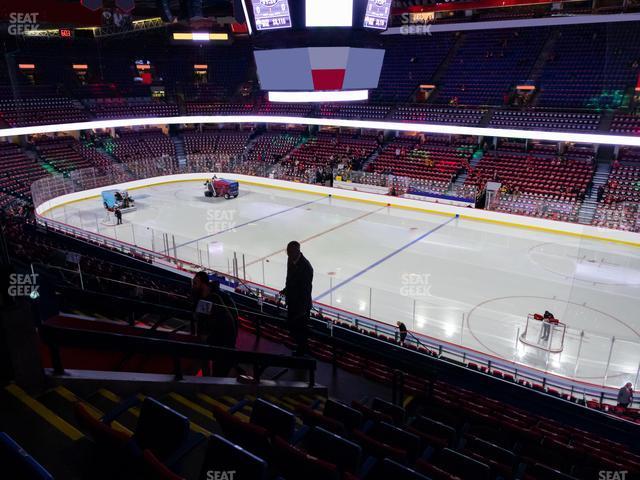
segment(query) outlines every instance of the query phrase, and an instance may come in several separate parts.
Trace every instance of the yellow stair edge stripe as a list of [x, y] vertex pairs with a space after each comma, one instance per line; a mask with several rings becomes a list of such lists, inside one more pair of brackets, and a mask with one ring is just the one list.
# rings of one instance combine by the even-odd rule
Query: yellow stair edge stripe
[[211, 420], [215, 420], [214, 416], [213, 416], [212, 412], [181, 395], [177, 393], [173, 392], [169, 393], [169, 397], [201, 415]]
[[105, 398], [115, 403], [120, 403], [121, 401], [120, 397], [117, 395], [101, 387], [98, 391], [99, 394]]
[[293, 406], [288, 402], [283, 399], [280, 399], [270, 394], [266, 394], [262, 396], [271, 402], [287, 410], [291, 413], [295, 412], [295, 407]]
[[[229, 408], [230, 407], [214, 399], [208, 395], [201, 393], [197, 393], [197, 397], [203, 401], [211, 405], [216, 406], [226, 411], [228, 411]], [[242, 413], [237, 412], [233, 415], [245, 422], [249, 422], [249, 417]]]
[[408, 404], [412, 401], [414, 397], [413, 395], [406, 396], [403, 402], [403, 408], [406, 408]]
[[33, 411], [73, 441], [77, 441], [85, 437], [83, 433], [67, 422], [52, 411], [43, 404], [29, 395], [25, 391], [15, 384], [11, 384], [5, 387], [6, 391], [15, 397]]
[[[73, 403], [80, 402], [95, 419], [99, 420], [103, 418], [104, 414], [103, 412], [89, 403], [79, 398], [72, 392], [63, 386], [59, 386], [54, 389], [56, 393], [63, 397], [68, 401]], [[110, 424], [113, 429], [131, 436], [133, 433], [127, 428], [118, 422], [114, 421]]]

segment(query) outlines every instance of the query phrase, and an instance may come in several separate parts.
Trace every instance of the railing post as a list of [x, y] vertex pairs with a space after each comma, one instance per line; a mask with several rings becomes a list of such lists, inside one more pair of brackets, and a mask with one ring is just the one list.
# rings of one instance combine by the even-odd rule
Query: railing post
[[415, 332], [416, 326], [415, 328], [416, 322], [416, 301], [417, 300], [413, 299], [413, 303], [412, 320], [412, 328]]
[[315, 370], [313, 367], [309, 367], [309, 386], [310, 388], [315, 386]]
[[576, 361], [574, 369], [574, 379], [577, 375], [577, 374], [579, 366], [580, 357], [583, 344], [584, 336], [584, 330], [582, 330], [580, 334], [580, 339], [577, 353], [576, 357]]
[[54, 373], [56, 375], [64, 375], [65, 373], [62, 363], [60, 351], [57, 345], [48, 345], [51, 353], [51, 359], [53, 367]]
[[246, 280], [246, 268], [245, 255], [243, 252], [242, 257], [243, 275], [243, 280], [247, 281]]
[[605, 386], [606, 384], [607, 379], [611, 360], [612, 355], [615, 342], [615, 337], [616, 336], [612, 337], [608, 358], [603, 379], [603, 384], [601, 385]]
[[181, 362], [179, 357], [175, 356], [174, 357], [173, 359], [174, 363], [174, 372], [175, 380], [178, 381], [182, 381], [183, 379], [183, 375]]

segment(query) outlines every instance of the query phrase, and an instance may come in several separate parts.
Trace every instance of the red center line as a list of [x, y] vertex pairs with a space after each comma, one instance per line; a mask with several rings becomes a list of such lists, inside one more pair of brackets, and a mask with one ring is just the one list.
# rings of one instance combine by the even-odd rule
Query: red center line
[[[350, 224], [358, 221], [368, 216], [379, 212], [388, 206], [384, 206], [372, 211], [366, 213], [342, 223], [335, 226], [331, 228], [318, 233], [311, 236], [303, 240], [299, 241], [300, 244], [303, 244], [331, 232]], [[271, 257], [286, 251], [286, 247], [281, 249], [246, 264], [247, 267], [257, 263], [259, 263]]]

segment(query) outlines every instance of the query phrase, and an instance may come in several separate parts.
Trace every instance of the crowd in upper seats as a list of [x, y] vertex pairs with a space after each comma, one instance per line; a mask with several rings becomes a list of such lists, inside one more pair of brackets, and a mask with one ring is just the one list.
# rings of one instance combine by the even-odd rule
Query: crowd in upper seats
[[[500, 194], [490, 207], [504, 212], [572, 222], [578, 221], [584, 199], [592, 194], [592, 185], [596, 164], [594, 146], [582, 147], [570, 144], [560, 153], [557, 144], [540, 142], [524, 143], [502, 140], [497, 148], [478, 142], [477, 138], [453, 137], [433, 135], [406, 135], [385, 139], [383, 135], [364, 134], [353, 131], [336, 132], [329, 130], [310, 135], [305, 128], [280, 127], [265, 131], [241, 130], [234, 126], [222, 128], [185, 129], [172, 138], [160, 128], [120, 129], [113, 135], [102, 133], [89, 134], [79, 140], [67, 135], [35, 135], [22, 147], [12, 143], [0, 143], [0, 191], [3, 206], [9, 206], [17, 200], [29, 201], [31, 182], [51, 174], [69, 174], [76, 170], [87, 168], [107, 169], [125, 181], [131, 174], [144, 176], [159, 169], [160, 162], [166, 173], [185, 171], [232, 171], [251, 175], [268, 176], [306, 182], [327, 183], [337, 174], [344, 180], [351, 180], [351, 172], [364, 169], [367, 174], [358, 176], [359, 182], [392, 187], [392, 194], [402, 195], [412, 190], [443, 194], [455, 193], [471, 199], [481, 192], [488, 181], [501, 182]], [[640, 190], [637, 149], [622, 149], [614, 163], [608, 182], [598, 193], [599, 206], [593, 221], [595, 225], [634, 231], [640, 230], [637, 208]], [[176, 148], [182, 140], [186, 157], [180, 164]]]
[[[53, 44], [27, 44], [16, 60], [35, 64], [34, 72], [18, 70], [10, 75], [6, 64], [0, 65], [0, 120], [6, 127], [115, 118], [172, 116], [184, 112], [188, 114], [243, 114], [317, 116], [359, 119], [382, 119], [391, 114], [394, 119], [435, 123], [478, 125], [486, 121], [484, 107], [525, 107], [524, 116], [497, 112], [489, 119], [492, 126], [570, 130], [592, 130], [601, 128], [599, 113], [603, 108], [624, 108], [611, 125], [612, 132], [637, 133], [636, 116], [632, 111], [637, 102], [629, 98], [640, 73], [640, 35], [635, 22], [432, 33], [426, 41], [423, 35], [388, 35], [382, 40], [386, 53], [378, 88], [371, 90], [371, 104], [295, 105], [272, 103], [255, 94], [257, 79], [250, 73], [251, 49], [247, 42], [239, 41], [232, 46], [216, 47], [206, 51], [188, 46], [173, 47], [168, 54], [159, 37], [143, 43], [149, 47], [117, 41], [98, 52], [95, 46], [65, 45], [64, 53]], [[419, 85], [433, 85], [435, 89], [426, 100], [428, 107], [402, 107], [414, 101]], [[142, 58], [149, 62], [151, 85], [139, 82], [141, 74], [133, 62]], [[82, 81], [70, 67], [71, 58], [88, 66]], [[518, 85], [535, 86], [534, 93], [523, 100], [515, 90]], [[199, 77], [194, 72], [195, 64], [207, 67]]]

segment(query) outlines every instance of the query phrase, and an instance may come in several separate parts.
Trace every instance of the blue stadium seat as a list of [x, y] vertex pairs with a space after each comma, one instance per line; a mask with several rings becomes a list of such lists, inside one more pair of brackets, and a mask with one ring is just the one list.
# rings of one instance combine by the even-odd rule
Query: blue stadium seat
[[5, 432], [0, 432], [0, 460], [1, 470], [0, 477], [9, 479], [20, 480], [53, 480], [53, 476], [24, 450]]

